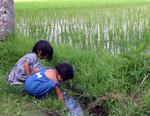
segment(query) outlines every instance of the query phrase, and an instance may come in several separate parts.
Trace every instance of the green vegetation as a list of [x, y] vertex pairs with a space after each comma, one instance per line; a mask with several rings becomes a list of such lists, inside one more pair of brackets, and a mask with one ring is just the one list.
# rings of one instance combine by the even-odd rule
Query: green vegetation
[[149, 22], [150, 18], [149, 9], [150, 11], [150, 5], [148, 1], [141, 1], [139, 2], [135, 1], [131, 1], [134, 3], [126, 2], [130, 4], [127, 4], [123, 1], [116, 0], [116, 2], [106, 2], [100, 1], [96, 1], [92, 0], [88, 2], [84, 1], [74, 1], [76, 0], [68, 1], [55, 1], [50, 1], [40, 2], [16, 2], [15, 5], [16, 5], [15, 9], [16, 31], [22, 33], [27, 36], [38, 39], [41, 38], [45, 38], [51, 41], [58, 43], [62, 43], [85, 48], [105, 48], [109, 51], [115, 54], [122, 52], [126, 52], [131, 47], [136, 47], [140, 46], [141, 42], [143, 43], [149, 34], [150, 26]]
[[66, 61], [72, 64], [75, 69], [75, 79], [62, 85], [65, 89], [69, 90], [71, 95], [77, 98], [83, 102], [87, 102], [86, 99], [91, 102], [86, 107], [85, 111], [100, 104], [110, 116], [146, 116], [150, 115], [150, 81], [149, 77], [150, 73], [150, 54], [149, 50], [150, 24], [149, 20], [150, 16], [149, 12], [150, 8], [150, 0], [144, 1], [132, 0], [134, 1], [116, 0], [112, 2], [109, 0], [105, 1], [99, 0], [89, 0], [87, 1], [83, 0], [79, 1], [75, 0], [52, 0], [32, 1], [28, 2], [24, 1], [20, 2], [16, 0], [15, 5], [15, 19], [16, 31], [14, 35], [4, 42], [0, 42], [0, 68], [1, 66], [0, 75], [0, 101], [2, 105], [0, 105], [0, 115], [27, 116], [38, 116], [45, 115], [51, 112], [55, 113], [59, 112], [60, 114], [65, 115], [64, 109], [57, 99], [55, 94], [53, 94], [49, 97], [47, 99], [39, 100], [29, 96], [24, 92], [22, 86], [11, 87], [6, 83], [5, 78], [7, 74], [11, 69], [17, 60], [30, 50], [36, 41], [41, 38], [44, 38], [49, 40], [54, 48], [54, 59], [49, 63], [42, 61], [43, 65], [50, 66], [62, 61]]

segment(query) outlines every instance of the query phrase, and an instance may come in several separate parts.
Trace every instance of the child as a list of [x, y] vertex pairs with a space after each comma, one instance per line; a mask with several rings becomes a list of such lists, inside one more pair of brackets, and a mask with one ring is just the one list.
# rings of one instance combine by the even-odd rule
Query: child
[[45, 58], [49, 60], [51, 60], [53, 55], [53, 49], [51, 45], [50, 45], [48, 41], [44, 40], [39, 40], [36, 44], [35, 42], [34, 48], [33, 46], [32, 52], [30, 52], [25, 55], [20, 59], [19, 60], [15, 65], [7, 77], [7, 80], [10, 85], [16, 84], [20, 84], [24, 83], [25, 79], [33, 73], [34, 72], [33, 68], [34, 70], [35, 65], [37, 65], [39, 59], [43, 59]]
[[40, 70], [36, 73], [32, 75], [28, 78], [25, 81], [25, 85], [24, 87], [26, 92], [33, 96], [38, 97], [36, 98], [40, 98], [44, 96], [45, 96], [50, 93], [54, 90], [55, 91], [57, 95], [59, 100], [64, 104], [64, 100], [62, 99], [64, 99], [60, 89], [59, 88], [59, 83], [62, 81], [66, 81], [73, 78], [74, 76], [74, 72], [72, 66], [67, 63], [63, 63], [56, 65], [55, 68], [44, 68], [38, 69]]

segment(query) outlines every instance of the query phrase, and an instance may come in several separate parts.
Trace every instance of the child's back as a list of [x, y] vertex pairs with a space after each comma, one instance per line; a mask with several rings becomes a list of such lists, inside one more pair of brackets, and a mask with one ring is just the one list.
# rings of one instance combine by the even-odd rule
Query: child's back
[[25, 86], [25, 91], [31, 95], [39, 98], [40, 96], [40, 98], [48, 94], [53, 90], [55, 91], [57, 95], [59, 100], [64, 104], [63, 97], [62, 93], [60, 89], [60, 82], [65, 81], [72, 79], [73, 79], [74, 75], [73, 67], [70, 64], [66, 63], [60, 63], [55, 66], [55, 68], [42, 68], [36, 73], [27, 78], [25, 81], [24, 88]]
[[32, 75], [28, 78], [25, 80], [25, 86], [24, 84], [25, 89], [29, 94], [38, 98], [40, 98], [51, 92], [53, 89], [59, 85], [58, 82], [52, 79], [49, 79], [45, 73], [46, 71], [51, 70], [55, 70], [53, 69], [45, 68], [41, 68], [38, 72]]

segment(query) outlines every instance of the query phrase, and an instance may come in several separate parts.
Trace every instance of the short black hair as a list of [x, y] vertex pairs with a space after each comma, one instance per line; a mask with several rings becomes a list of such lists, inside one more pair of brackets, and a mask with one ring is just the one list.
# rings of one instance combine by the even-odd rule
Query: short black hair
[[58, 73], [61, 77], [63, 81], [66, 81], [70, 79], [73, 79], [74, 75], [73, 67], [69, 64], [67, 63], [60, 63], [56, 65], [55, 68], [56, 69]]
[[46, 40], [38, 40], [40, 41], [36, 42], [32, 50], [32, 52], [36, 53], [37, 55], [39, 50], [40, 51], [41, 51], [43, 56], [46, 56], [46, 59], [51, 60], [53, 56], [53, 49], [49, 42]]

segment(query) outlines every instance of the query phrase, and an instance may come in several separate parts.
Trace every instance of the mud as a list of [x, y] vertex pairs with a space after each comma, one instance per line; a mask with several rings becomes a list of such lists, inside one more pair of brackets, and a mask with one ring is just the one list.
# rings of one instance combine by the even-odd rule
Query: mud
[[104, 107], [105, 101], [106, 100], [101, 99], [103, 100], [99, 99], [102, 100], [98, 102], [100, 102], [100, 105], [94, 105], [94, 104], [97, 100], [97, 98], [95, 97], [84, 97], [80, 98], [79, 102], [80, 100], [80, 105], [85, 112], [87, 112], [87, 114], [89, 114], [91, 116], [108, 116], [108, 112], [107, 108]]
[[58, 112], [45, 112], [44, 111], [43, 116], [63, 116]]
[[108, 116], [108, 114], [106, 110], [103, 106], [97, 105], [97, 106], [90, 108], [89, 111], [90, 116]]

